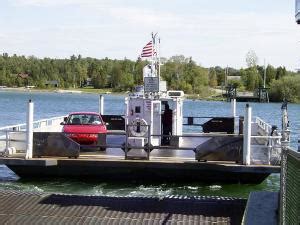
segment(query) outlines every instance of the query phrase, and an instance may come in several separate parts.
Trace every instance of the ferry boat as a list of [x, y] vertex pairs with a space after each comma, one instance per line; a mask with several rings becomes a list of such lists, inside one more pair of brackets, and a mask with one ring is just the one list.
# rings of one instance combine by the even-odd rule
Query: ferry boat
[[[147, 57], [150, 62], [143, 70], [144, 85], [137, 87], [134, 92], [125, 98], [125, 115], [103, 115], [104, 96], [99, 97], [99, 110], [103, 119], [107, 123], [108, 133], [99, 135], [100, 145], [92, 146], [81, 145], [70, 138], [61, 131], [64, 116], [33, 122], [33, 102], [28, 103], [27, 123], [0, 128], [2, 133], [0, 141], [0, 150], [3, 154], [0, 158], [0, 163], [5, 165], [21, 177], [32, 176], [42, 177], [55, 176], [78, 177], [82, 178], [91, 177], [97, 177], [101, 179], [125, 180], [169, 180], [178, 181], [182, 180], [195, 181], [222, 182], [261, 183], [270, 173], [280, 173], [281, 149], [288, 145], [290, 135], [286, 103], [282, 108], [282, 126], [281, 130], [264, 122], [260, 117], [252, 118], [252, 106], [246, 105], [244, 116], [240, 117], [236, 115], [236, 101], [232, 100], [232, 115], [228, 117], [201, 117], [183, 116], [183, 110], [184, 92], [180, 90], [167, 90], [166, 82], [161, 79], [160, 74], [159, 42], [157, 35], [153, 35], [151, 41], [144, 47], [142, 56]], [[182, 126], [201, 126], [203, 132], [185, 133]], [[205, 123], [199, 124], [198, 120], [204, 118], [208, 119]], [[105, 148], [107, 151], [96, 151], [100, 148]]]

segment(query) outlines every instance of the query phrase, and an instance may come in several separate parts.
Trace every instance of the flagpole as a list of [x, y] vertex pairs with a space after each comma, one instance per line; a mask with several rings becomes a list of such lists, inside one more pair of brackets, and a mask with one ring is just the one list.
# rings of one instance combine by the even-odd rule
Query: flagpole
[[154, 62], [154, 53], [153, 55], [154, 51], [154, 46], [155, 44], [153, 32], [151, 33], [152, 37], [152, 49], [151, 60], [152, 58], [151, 63], [151, 76], [153, 76], [153, 72], [154, 72], [153, 68]]
[[[158, 79], [158, 94], [160, 91], [159, 85], [160, 83], [160, 73], [159, 56], [159, 42], [158, 43], [156, 42], [157, 36], [157, 32], [153, 37], [154, 47], [153, 56], [155, 60], [155, 75]], [[158, 36], [158, 41], [159, 41], [159, 37]], [[154, 55], [155, 53], [155, 57]]]
[[158, 56], [157, 54], [158, 58], [158, 75], [160, 81], [160, 38], [158, 38]]

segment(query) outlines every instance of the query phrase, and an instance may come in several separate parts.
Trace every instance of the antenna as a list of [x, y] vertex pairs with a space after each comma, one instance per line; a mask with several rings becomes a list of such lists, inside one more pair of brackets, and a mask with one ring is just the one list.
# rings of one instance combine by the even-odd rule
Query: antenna
[[265, 58], [264, 60], [264, 71], [263, 84], [264, 89], [266, 85], [266, 69]]
[[227, 86], [227, 82], [228, 70], [228, 64], [225, 69], [225, 76], [224, 80], [225, 88]]

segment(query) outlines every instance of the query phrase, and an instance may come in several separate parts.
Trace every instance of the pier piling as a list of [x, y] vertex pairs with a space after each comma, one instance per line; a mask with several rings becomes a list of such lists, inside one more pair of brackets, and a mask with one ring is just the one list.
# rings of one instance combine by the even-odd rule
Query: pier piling
[[243, 149], [243, 164], [248, 165], [250, 165], [251, 146], [251, 126], [252, 108], [248, 105], [250, 104], [246, 104], [246, 108], [244, 122], [244, 132]]
[[26, 159], [30, 159], [32, 158], [33, 140], [33, 121], [34, 107], [34, 103], [30, 100], [29, 99], [28, 106], [27, 116], [26, 133], [26, 142], [27, 140], [26, 147]]
[[104, 96], [103, 95], [99, 95], [99, 112], [102, 116], [104, 113]]
[[231, 99], [231, 108], [232, 116], [235, 117], [236, 117], [236, 99]]

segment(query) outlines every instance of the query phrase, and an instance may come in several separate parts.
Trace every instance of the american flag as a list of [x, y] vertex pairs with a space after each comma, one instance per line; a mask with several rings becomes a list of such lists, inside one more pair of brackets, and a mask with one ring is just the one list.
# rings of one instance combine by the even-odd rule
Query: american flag
[[151, 40], [150, 42], [148, 42], [144, 48], [143, 47], [141, 57], [150, 57], [156, 54], [155, 53], [155, 52], [153, 48], [153, 44]]

